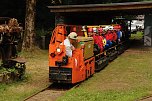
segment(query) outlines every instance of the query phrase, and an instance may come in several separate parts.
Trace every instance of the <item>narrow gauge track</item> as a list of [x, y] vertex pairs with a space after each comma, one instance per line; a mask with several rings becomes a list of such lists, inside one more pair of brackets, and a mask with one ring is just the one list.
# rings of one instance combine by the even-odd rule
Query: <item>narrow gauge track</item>
[[72, 88], [77, 87], [81, 84], [80, 83], [76, 84], [67, 84], [69, 85], [66, 84], [54, 83], [49, 86], [34, 94], [24, 99], [23, 101], [55, 101], [58, 97], [63, 95], [64, 93]]

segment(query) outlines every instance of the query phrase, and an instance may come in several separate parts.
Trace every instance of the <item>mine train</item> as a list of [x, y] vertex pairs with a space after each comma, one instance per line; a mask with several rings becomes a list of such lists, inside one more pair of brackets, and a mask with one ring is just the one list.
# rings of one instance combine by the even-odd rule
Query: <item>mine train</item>
[[[126, 48], [127, 44], [128, 37], [127, 32], [123, 29], [121, 25], [117, 24], [109, 25], [87, 26], [69, 25], [66, 25], [58, 24], [52, 33], [52, 35], [49, 46], [49, 78], [50, 82], [61, 83], [67, 83], [74, 84], [85, 80], [91, 76], [97, 71], [101, 70], [106, 66], [120, 54], [123, 53]], [[65, 39], [70, 32], [75, 32], [78, 34], [78, 38], [74, 45], [76, 49], [73, 52], [72, 57], [69, 57], [66, 55], [65, 46], [61, 44]]]

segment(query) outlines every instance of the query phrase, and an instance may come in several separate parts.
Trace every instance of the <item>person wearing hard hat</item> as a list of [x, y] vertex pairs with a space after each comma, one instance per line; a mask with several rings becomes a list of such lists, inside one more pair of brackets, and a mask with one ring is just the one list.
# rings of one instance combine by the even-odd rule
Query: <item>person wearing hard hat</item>
[[97, 32], [97, 28], [94, 27], [93, 30], [93, 34], [94, 44], [98, 44], [98, 39]]
[[[102, 31], [101, 30], [100, 28], [100, 30], [96, 28], [93, 28], [93, 34], [94, 44], [98, 45], [98, 46], [100, 49], [100, 51], [103, 51], [103, 44], [102, 40], [103, 40], [102, 36], [99, 35], [99, 31]], [[101, 33], [102, 32], [100, 32], [100, 33]]]
[[73, 32], [72, 31], [64, 41], [63, 43], [60, 43], [64, 45], [65, 45], [66, 53], [66, 54], [68, 57], [72, 57], [72, 51], [76, 49], [75, 48], [72, 44], [77, 40], [77, 33]]
[[88, 29], [88, 37], [92, 37], [93, 32], [93, 28], [91, 27], [89, 28]]
[[107, 44], [106, 35], [108, 29], [109, 28], [105, 27], [104, 26], [102, 35], [104, 39], [103, 40], [103, 45], [104, 49], [106, 49], [110, 46]]
[[113, 29], [113, 42], [116, 43], [118, 38], [117, 33], [115, 29]]
[[118, 43], [121, 41], [122, 35], [121, 26], [119, 25], [115, 25], [114, 28], [115, 32], [116, 31]]
[[102, 36], [103, 32], [103, 28], [101, 27], [99, 27], [98, 30], [99, 35]]
[[100, 53], [100, 47], [98, 43], [99, 39], [98, 41], [97, 30], [97, 28], [95, 27], [93, 28], [92, 29], [92, 33], [93, 31], [92, 36], [94, 40], [94, 54], [96, 55]]
[[103, 29], [104, 28], [100, 27], [98, 29], [99, 36], [98, 34], [99, 38], [98, 37], [99, 42], [99, 46], [101, 50], [100, 49], [101, 53], [104, 49], [104, 42], [103, 44], [104, 37], [102, 36], [103, 34]]
[[113, 37], [110, 30], [108, 30], [105, 37], [106, 37], [107, 43], [110, 48], [112, 45], [112, 41]]
[[114, 38], [113, 37], [111, 34], [111, 27], [110, 26], [106, 26], [105, 28], [106, 34], [105, 32], [104, 36], [106, 40], [105, 50], [106, 49], [107, 49], [112, 46], [112, 42], [110, 41]]

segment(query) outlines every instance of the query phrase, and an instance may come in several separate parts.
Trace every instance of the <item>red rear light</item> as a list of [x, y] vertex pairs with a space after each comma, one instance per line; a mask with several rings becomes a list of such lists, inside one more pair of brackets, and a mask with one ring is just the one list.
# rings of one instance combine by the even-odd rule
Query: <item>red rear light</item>
[[50, 55], [51, 57], [55, 57], [55, 53], [51, 53]]

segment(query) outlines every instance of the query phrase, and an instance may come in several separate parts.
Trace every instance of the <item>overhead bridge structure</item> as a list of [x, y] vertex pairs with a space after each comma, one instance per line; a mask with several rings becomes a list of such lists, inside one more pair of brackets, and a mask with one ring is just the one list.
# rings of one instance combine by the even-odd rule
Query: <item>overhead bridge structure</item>
[[116, 16], [135, 15], [145, 15], [144, 20], [145, 24], [144, 22], [144, 45], [147, 46], [152, 46], [152, 1], [149, 1], [145, 2], [133, 2], [121, 3], [103, 4], [95, 4], [77, 5], [64, 5], [52, 6], [48, 6], [51, 12], [55, 13], [55, 24], [61, 23], [70, 24], [74, 24], [91, 25], [106, 24], [110, 24], [113, 17], [114, 18]]

